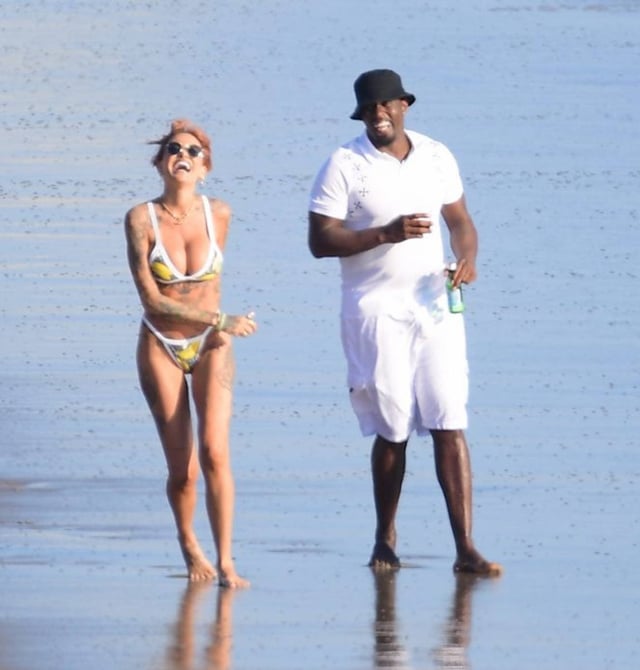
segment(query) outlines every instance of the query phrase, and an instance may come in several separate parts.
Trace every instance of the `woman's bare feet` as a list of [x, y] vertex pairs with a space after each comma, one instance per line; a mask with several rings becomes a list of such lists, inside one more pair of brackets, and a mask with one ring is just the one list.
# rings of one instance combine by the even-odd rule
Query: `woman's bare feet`
[[459, 555], [453, 566], [454, 572], [471, 574], [480, 576], [493, 577], [500, 576], [503, 571], [502, 566], [498, 563], [488, 561], [481, 556], [476, 550], [472, 550], [467, 554], [463, 555]]
[[188, 577], [191, 582], [216, 580], [217, 576], [216, 570], [207, 558], [197, 542], [197, 540], [189, 543], [181, 543], [181, 549], [188, 572]]
[[225, 568], [218, 564], [219, 582], [219, 586], [234, 589], [250, 588], [250, 584], [249, 580], [242, 578], [237, 574], [233, 565]]

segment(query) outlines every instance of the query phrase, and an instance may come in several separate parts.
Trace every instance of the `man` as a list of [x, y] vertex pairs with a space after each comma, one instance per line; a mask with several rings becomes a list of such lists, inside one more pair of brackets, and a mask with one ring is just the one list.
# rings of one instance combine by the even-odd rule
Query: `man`
[[340, 257], [342, 282], [341, 335], [347, 361], [351, 403], [363, 435], [376, 435], [371, 454], [371, 463], [377, 524], [370, 566], [375, 569], [391, 569], [401, 567], [396, 551], [395, 521], [405, 470], [406, 447], [411, 433], [432, 436], [437, 477], [445, 498], [456, 547], [455, 571], [486, 575], [500, 574], [501, 566], [483, 559], [472, 541], [472, 489], [470, 459], [464, 432], [467, 426], [468, 373], [463, 315], [448, 310], [445, 283], [445, 260], [440, 217], [445, 221], [457, 266], [452, 281], [455, 287], [476, 280], [477, 231], [467, 210], [456, 160], [444, 145], [414, 131], [405, 130], [404, 115], [417, 98], [404, 90], [399, 74], [383, 68], [362, 73], [354, 83], [357, 106], [350, 118], [363, 121], [366, 131], [334, 152], [319, 172], [312, 189], [309, 216], [309, 248], [315, 257]]

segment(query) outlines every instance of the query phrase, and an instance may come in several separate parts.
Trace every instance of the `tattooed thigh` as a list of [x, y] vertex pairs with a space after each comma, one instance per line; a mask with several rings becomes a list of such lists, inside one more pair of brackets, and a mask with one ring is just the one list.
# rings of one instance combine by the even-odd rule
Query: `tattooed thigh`
[[218, 382], [226, 389], [230, 390], [232, 389], [235, 372], [235, 362], [232, 346], [226, 346], [220, 349], [221, 360], [215, 369], [215, 376]]

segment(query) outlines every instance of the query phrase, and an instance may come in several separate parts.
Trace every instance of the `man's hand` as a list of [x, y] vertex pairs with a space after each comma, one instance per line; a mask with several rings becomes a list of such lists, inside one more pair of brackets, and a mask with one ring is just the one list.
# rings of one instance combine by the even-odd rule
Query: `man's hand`
[[392, 243], [397, 243], [410, 239], [421, 238], [426, 234], [431, 233], [432, 222], [431, 218], [425, 213], [414, 213], [399, 216], [384, 227], [384, 234], [387, 242]]
[[468, 284], [474, 281], [477, 277], [477, 272], [474, 263], [468, 259], [462, 258], [457, 261], [456, 265], [457, 265], [452, 281], [453, 285], [456, 287], [463, 283]]

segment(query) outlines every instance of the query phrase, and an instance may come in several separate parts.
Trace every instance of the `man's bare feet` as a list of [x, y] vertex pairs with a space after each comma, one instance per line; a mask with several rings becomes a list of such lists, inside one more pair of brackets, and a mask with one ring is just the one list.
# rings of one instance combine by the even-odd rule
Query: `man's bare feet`
[[475, 549], [468, 554], [458, 557], [454, 564], [453, 569], [455, 573], [463, 573], [489, 577], [496, 577], [501, 575], [503, 571], [502, 566], [498, 563], [488, 561], [481, 556]]
[[206, 557], [197, 542], [192, 542], [194, 543], [181, 545], [182, 552], [188, 572], [188, 579], [193, 582], [198, 581], [209, 581], [214, 580], [218, 577], [216, 570]]
[[395, 570], [400, 568], [401, 564], [399, 559], [392, 548], [387, 543], [377, 542], [374, 546], [371, 558], [368, 565], [374, 570], [378, 571], [391, 570]]
[[220, 565], [218, 566], [219, 580], [219, 586], [234, 589], [250, 588], [250, 584], [249, 580], [240, 577], [236, 572], [234, 567], [224, 568]]

